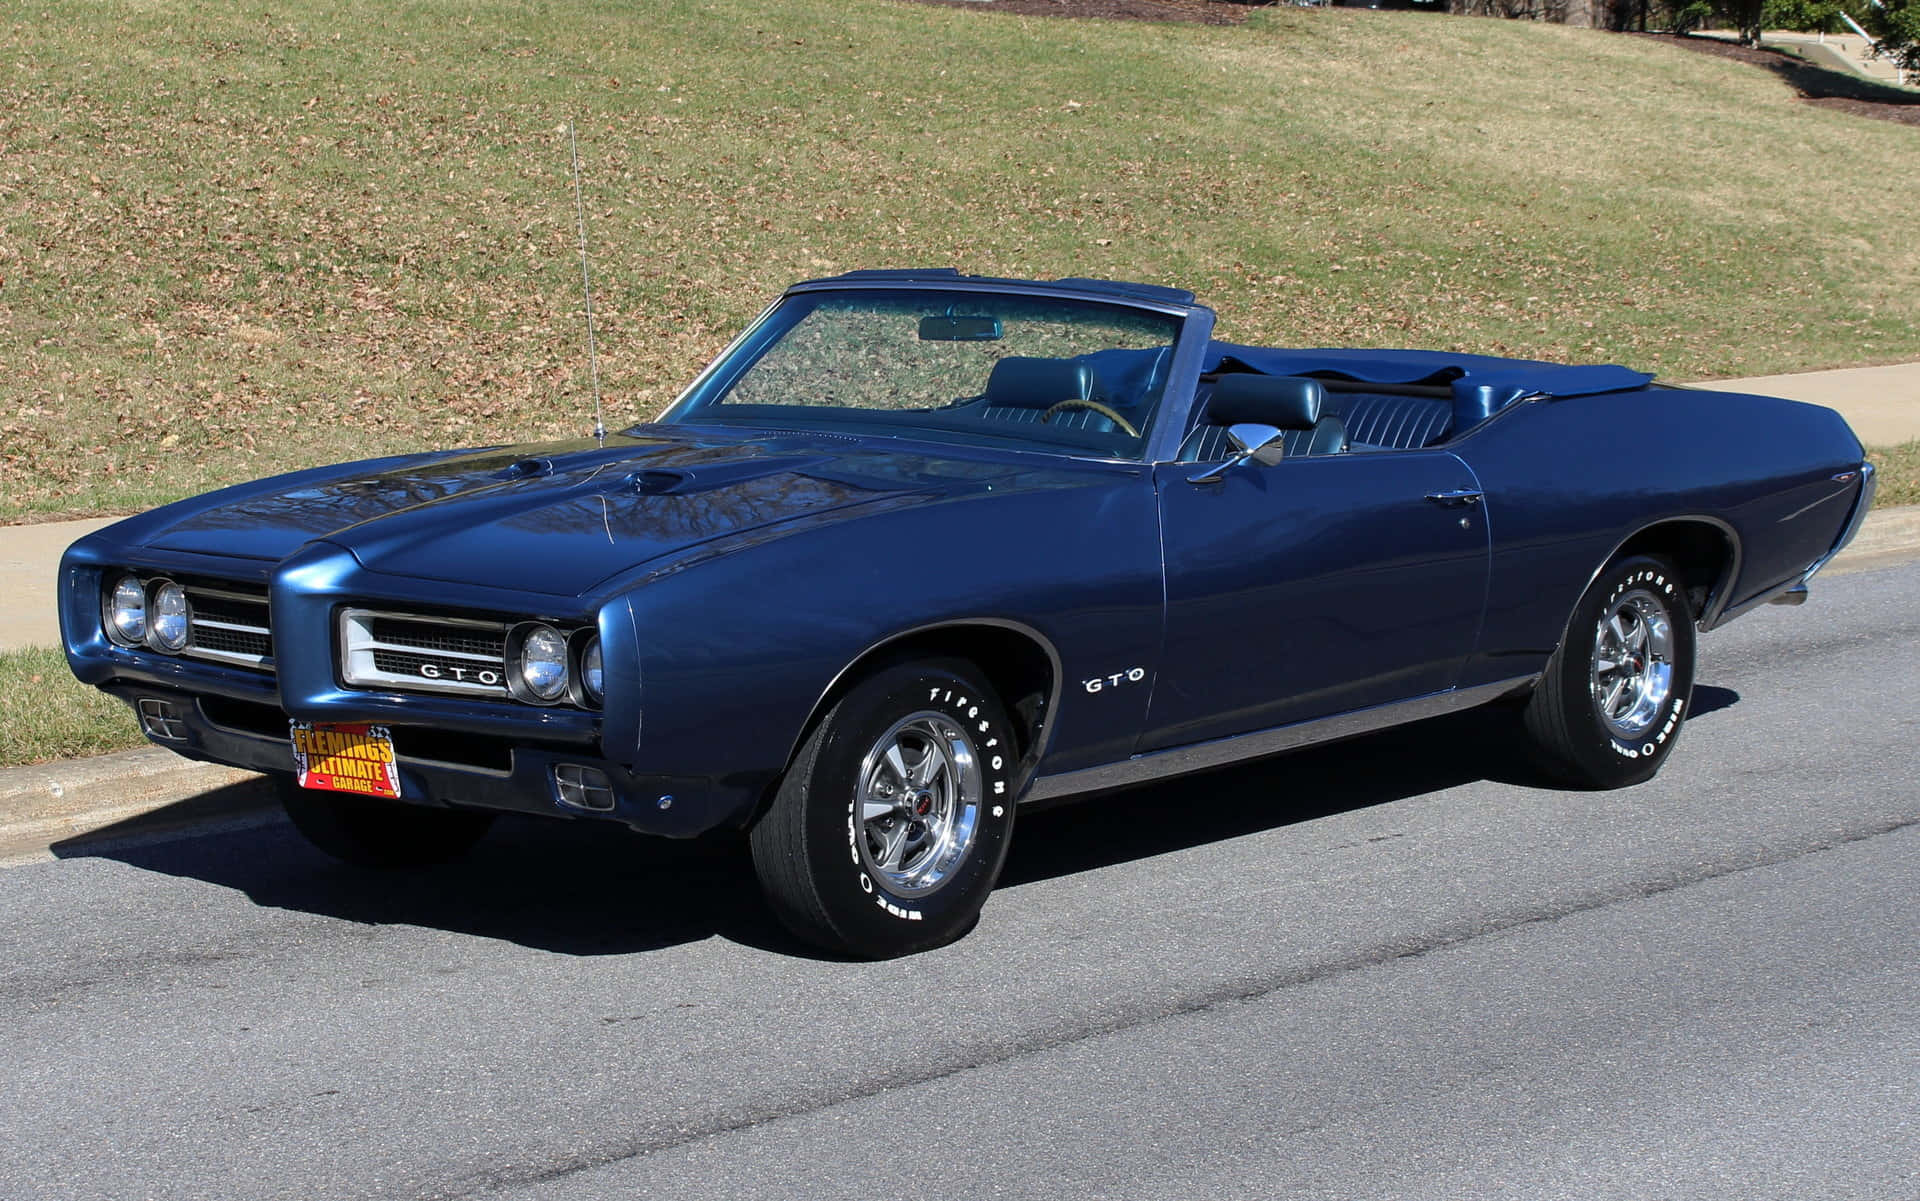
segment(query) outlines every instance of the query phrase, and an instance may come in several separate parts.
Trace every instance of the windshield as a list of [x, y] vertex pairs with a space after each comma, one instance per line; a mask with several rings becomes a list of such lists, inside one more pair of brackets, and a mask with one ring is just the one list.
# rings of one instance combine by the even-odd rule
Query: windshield
[[797, 294], [784, 301], [664, 418], [669, 423], [734, 423], [761, 426], [846, 429], [863, 433], [895, 432], [990, 444], [1011, 444], [1108, 457], [1139, 458], [1161, 398], [1180, 318], [1151, 311], [1090, 301], [958, 291], [870, 289]]

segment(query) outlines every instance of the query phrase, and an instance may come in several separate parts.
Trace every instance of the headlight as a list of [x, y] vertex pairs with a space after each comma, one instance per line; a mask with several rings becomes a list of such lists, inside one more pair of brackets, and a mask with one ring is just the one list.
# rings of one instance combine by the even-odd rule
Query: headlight
[[536, 625], [529, 628], [519, 640], [519, 647], [511, 666], [517, 681], [530, 697], [546, 703], [557, 700], [566, 694], [568, 684], [567, 641], [557, 630], [545, 625]]
[[601, 643], [598, 637], [594, 637], [588, 644], [581, 658], [581, 668], [582, 686], [589, 700], [596, 706], [604, 701], [604, 673]]
[[133, 646], [144, 643], [147, 633], [147, 610], [145, 589], [138, 579], [132, 576], [123, 576], [118, 581], [108, 599], [106, 611], [106, 627], [110, 638], [119, 645]]
[[151, 621], [151, 641], [156, 648], [171, 653], [183, 649], [188, 642], [190, 622], [188, 602], [183, 587], [170, 581], [161, 585], [155, 593]]

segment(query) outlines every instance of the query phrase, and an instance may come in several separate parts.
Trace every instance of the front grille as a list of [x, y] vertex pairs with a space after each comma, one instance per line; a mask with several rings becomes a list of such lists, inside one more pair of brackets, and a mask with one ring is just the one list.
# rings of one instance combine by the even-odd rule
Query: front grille
[[348, 608], [340, 614], [340, 640], [343, 679], [349, 686], [388, 686], [406, 690], [439, 692], [506, 700], [504, 662], [507, 625], [464, 619], [407, 615]]
[[436, 634], [420, 628], [426, 624], [387, 618], [376, 621], [376, 638], [385, 645], [418, 648], [424, 651], [482, 657], [497, 660], [503, 655], [504, 637], [465, 636], [452, 632]]
[[274, 671], [273, 643], [266, 590], [241, 584], [208, 585], [181, 583], [189, 601], [190, 629], [188, 644], [181, 653], [187, 657], [232, 664], [268, 672]]

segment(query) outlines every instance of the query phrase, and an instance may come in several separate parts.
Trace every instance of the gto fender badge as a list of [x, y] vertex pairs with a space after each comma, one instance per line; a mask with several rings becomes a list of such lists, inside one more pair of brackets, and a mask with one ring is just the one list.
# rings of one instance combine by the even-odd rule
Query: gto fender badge
[[1088, 694], [1097, 694], [1107, 689], [1114, 688], [1127, 684], [1139, 684], [1147, 678], [1147, 672], [1142, 667], [1134, 667], [1123, 671], [1084, 680], [1083, 687]]

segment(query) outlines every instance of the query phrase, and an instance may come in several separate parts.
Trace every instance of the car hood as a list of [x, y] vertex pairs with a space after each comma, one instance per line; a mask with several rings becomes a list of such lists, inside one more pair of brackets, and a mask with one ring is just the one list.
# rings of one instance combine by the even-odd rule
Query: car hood
[[320, 539], [347, 549], [369, 570], [414, 578], [571, 596], [655, 558], [721, 537], [914, 504], [1007, 487], [1060, 487], [1085, 471], [1033, 467], [1029, 455], [1013, 461], [920, 451], [827, 435], [697, 436], [659, 426], [605, 440], [504, 448], [383, 464], [316, 478], [307, 472], [284, 488], [257, 490], [223, 503], [217, 496], [146, 532], [140, 543], [164, 550], [277, 561]]

